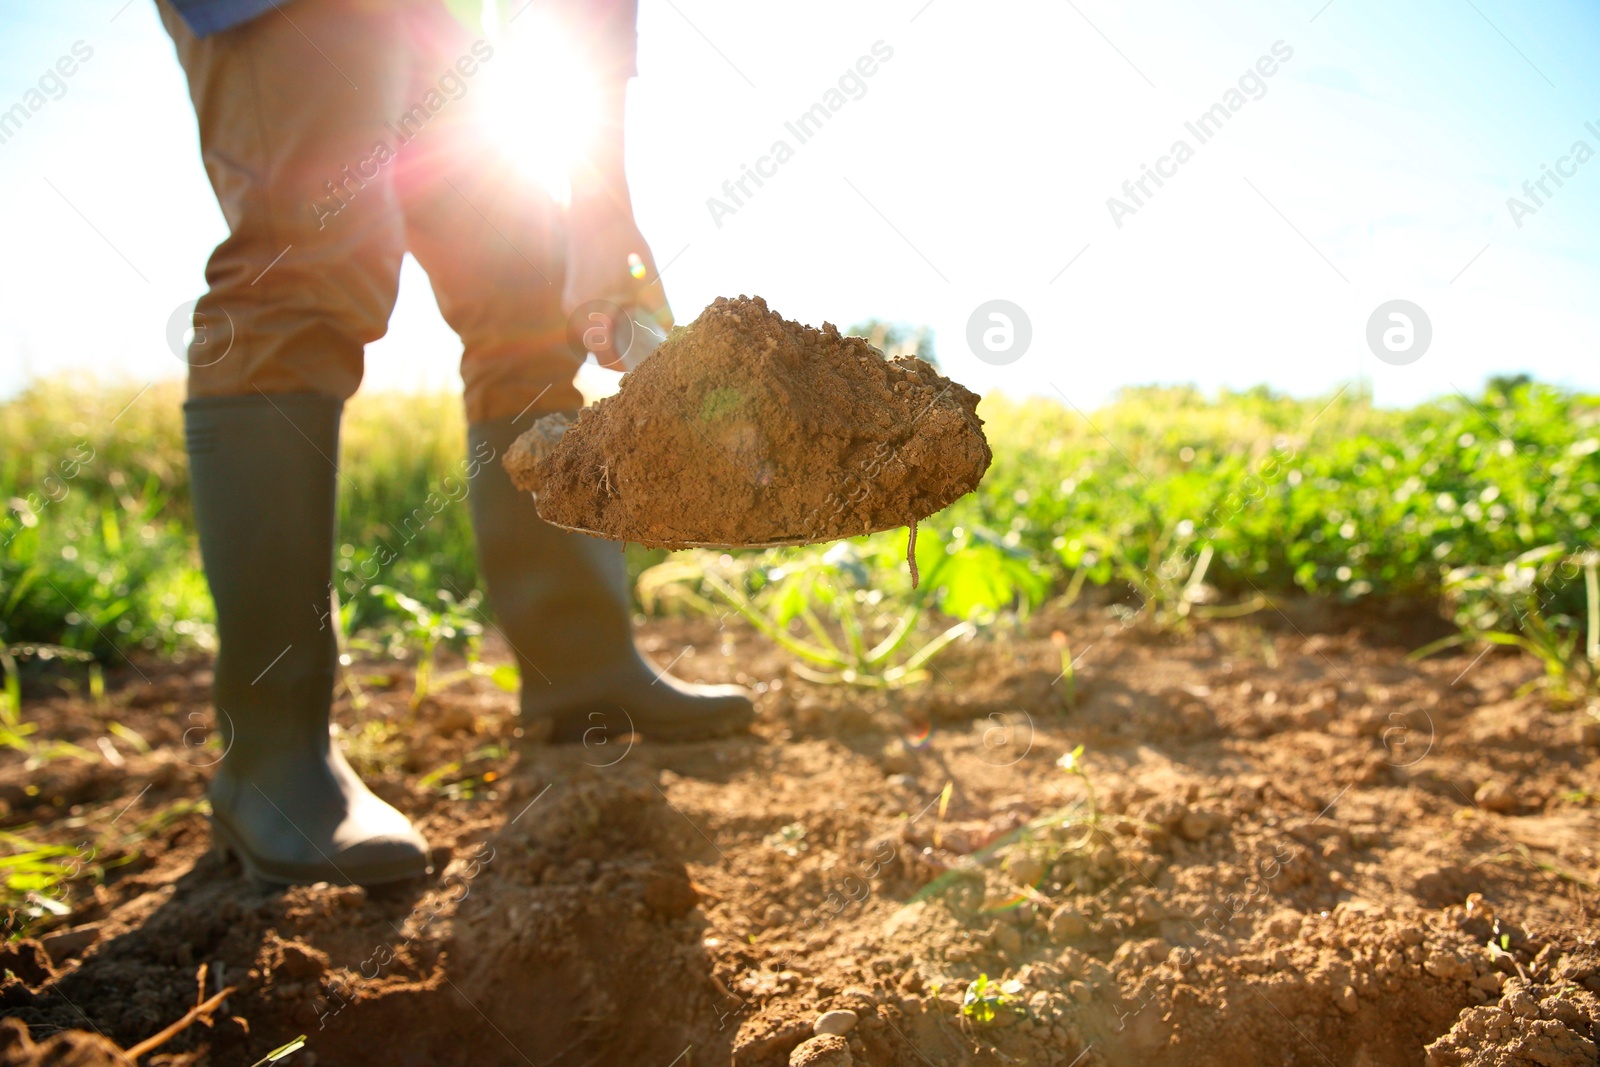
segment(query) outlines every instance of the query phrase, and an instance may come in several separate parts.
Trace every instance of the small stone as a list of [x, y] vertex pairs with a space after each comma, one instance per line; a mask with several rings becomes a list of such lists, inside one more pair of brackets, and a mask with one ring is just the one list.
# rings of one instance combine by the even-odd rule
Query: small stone
[[1423, 965], [1425, 971], [1432, 976], [1443, 979], [1458, 979], [1469, 980], [1475, 978], [1475, 970], [1469, 963], [1453, 953], [1441, 949], [1430, 953], [1426, 958]]
[[1503, 814], [1514, 813], [1520, 809], [1521, 803], [1510, 783], [1498, 780], [1490, 780], [1479, 786], [1474, 797], [1476, 803], [1487, 811]]
[[290, 981], [313, 981], [321, 977], [329, 968], [329, 957], [321, 950], [298, 941], [284, 941], [279, 945], [280, 959], [274, 970]]
[[853, 1067], [854, 1060], [846, 1040], [838, 1035], [827, 1034], [804, 1040], [791, 1051], [788, 1062], [791, 1067]]
[[1032, 855], [1012, 855], [1007, 862], [1008, 872], [1013, 880], [1020, 885], [1036, 886], [1044, 877], [1044, 864], [1038, 859]]
[[993, 935], [992, 942], [996, 950], [1007, 956], [1015, 956], [1022, 951], [1022, 939], [1020, 934], [1013, 926], [1003, 925], [998, 928]]
[[1539, 1006], [1534, 997], [1530, 995], [1526, 984], [1521, 977], [1508, 979], [1505, 983], [1505, 992], [1501, 1001], [1501, 1007], [1513, 1015], [1527, 1019], [1537, 1018], [1539, 1014]]
[[1088, 927], [1084, 917], [1071, 905], [1061, 905], [1051, 916], [1049, 922], [1049, 930], [1052, 941], [1061, 943], [1071, 938], [1080, 936], [1086, 932]]
[[1503, 985], [1505, 976], [1499, 972], [1491, 970], [1477, 977], [1473, 983], [1474, 987], [1490, 994], [1499, 994]]
[[1302, 914], [1291, 909], [1281, 909], [1269, 916], [1264, 925], [1264, 929], [1267, 934], [1282, 941], [1292, 941], [1298, 934], [1305, 918]]
[[1335, 995], [1335, 1003], [1339, 1010], [1347, 1014], [1354, 1014], [1359, 1008], [1359, 998], [1353, 987], [1345, 986], [1340, 992]]
[[820, 1014], [814, 1021], [812, 1029], [814, 1034], [843, 1036], [852, 1030], [858, 1022], [857, 1012], [847, 1009], [835, 1009]]
[[1202, 809], [1192, 809], [1184, 814], [1178, 825], [1178, 832], [1185, 839], [1192, 842], [1198, 842], [1204, 839], [1220, 825], [1221, 819], [1215, 813]]
[[1474, 892], [1468, 895], [1464, 907], [1467, 918], [1491, 922], [1495, 919], [1495, 913], [1493, 907], [1489, 904], [1481, 893]]
[[52, 964], [59, 967], [65, 962], [79, 955], [99, 939], [102, 925], [98, 923], [90, 923], [68, 930], [58, 930], [45, 935], [39, 939]]
[[643, 896], [646, 907], [658, 917], [670, 919], [678, 918], [686, 914], [699, 903], [699, 895], [682, 869], [658, 868], [649, 872], [645, 878]]

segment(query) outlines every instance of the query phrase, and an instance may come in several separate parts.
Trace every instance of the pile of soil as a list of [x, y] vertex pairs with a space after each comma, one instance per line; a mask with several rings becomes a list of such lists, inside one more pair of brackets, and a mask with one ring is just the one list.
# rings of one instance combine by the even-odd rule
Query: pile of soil
[[830, 323], [818, 330], [781, 318], [761, 297], [719, 298], [622, 380], [620, 391], [585, 410], [569, 425], [564, 414], [527, 432], [502, 460], [518, 487], [536, 493], [540, 515], [554, 524], [657, 547], [810, 543], [913, 524], [975, 489], [992, 459], [976, 409], [979, 397], [913, 356], [887, 360], [862, 338], [843, 335]]
[[[0, 1027], [0, 1064], [123, 1065], [108, 1049], [151, 1037], [194, 1004], [198, 966], [235, 991], [210, 1027], [192, 1026], [155, 1054], [155, 1064], [246, 1065], [301, 1033], [309, 1040], [286, 1067], [371, 1064], [740, 1067], [1245, 1067], [1256, 1064], [1470, 1067], [1577, 1067], [1595, 1063], [1599, 1025], [1600, 755], [1580, 713], [1558, 711], [1520, 690], [1539, 667], [1505, 650], [1408, 661], [1406, 652], [1438, 634], [1312, 605], [1207, 626], [1181, 639], [1144, 632], [1082, 604], [1039, 612], [1020, 630], [958, 644], [937, 660], [935, 681], [895, 694], [813, 684], [789, 673], [786, 658], [737, 618], [660, 620], [640, 628], [644, 651], [685, 678], [752, 685], [759, 713], [753, 737], [656, 746], [598, 733], [582, 744], [516, 752], [515, 696], [473, 675], [409, 709], [410, 673], [387, 660], [357, 663], [370, 704], [335, 708], [351, 758], [377, 792], [416, 820], [434, 847], [435, 874], [427, 883], [371, 891], [322, 885], [264, 892], [209, 854], [200, 799], [212, 754], [189, 732], [208, 719], [209, 665], [149, 662], [109, 674], [103, 701], [31, 680], [24, 711], [42, 735], [118, 755], [97, 765], [0, 753], [0, 826], [73, 848], [106, 870], [104, 884], [75, 883], [67, 914], [36, 919], [0, 962], [0, 1011], [32, 1028]], [[962, 1010], [965, 990], [981, 974], [1007, 993], [988, 1022]], [[1056, 763], [1080, 743], [1098, 807]], [[1074, 695], [1063, 694], [1062, 644], [1078, 653]], [[382, 742], [362, 722], [394, 725], [397, 739]]]

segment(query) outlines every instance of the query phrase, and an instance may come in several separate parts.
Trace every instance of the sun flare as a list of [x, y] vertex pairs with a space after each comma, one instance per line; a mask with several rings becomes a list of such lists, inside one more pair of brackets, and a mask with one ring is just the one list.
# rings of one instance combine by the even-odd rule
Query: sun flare
[[513, 18], [494, 36], [495, 62], [484, 69], [487, 77], [480, 115], [492, 140], [525, 176], [541, 185], [563, 204], [569, 199], [568, 176], [571, 167], [589, 151], [599, 117], [597, 77], [563, 28], [549, 16], [531, 12]]

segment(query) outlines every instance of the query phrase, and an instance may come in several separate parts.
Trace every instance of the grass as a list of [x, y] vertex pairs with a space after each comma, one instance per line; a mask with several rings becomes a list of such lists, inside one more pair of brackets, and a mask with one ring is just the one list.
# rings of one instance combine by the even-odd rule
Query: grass
[[[1563, 544], [1535, 548], [1498, 567], [1465, 566], [1452, 569], [1445, 577], [1445, 597], [1460, 632], [1415, 650], [1412, 657], [1419, 659], [1444, 648], [1465, 644], [1512, 646], [1522, 650], [1540, 663], [1544, 674], [1523, 689], [1543, 688], [1553, 703], [1573, 706], [1600, 692], [1600, 553], [1591, 550], [1571, 554]], [[1584, 593], [1582, 618], [1576, 617], [1555, 606], [1562, 588], [1581, 584]], [[1585, 636], [1583, 651], [1578, 653], [1579, 636]]]
[[126, 802], [119, 799], [90, 814], [76, 815], [60, 820], [50, 827], [51, 834], [74, 833], [81, 836], [76, 844], [46, 843], [30, 836], [35, 828], [26, 826], [0, 831], [0, 910], [5, 916], [3, 936], [10, 937], [28, 933], [35, 926], [68, 914], [77, 886], [101, 883], [109, 870], [134, 862], [144, 841], [175, 821], [210, 810], [204, 800], [178, 800], [137, 821], [117, 828], [117, 818], [105, 818]]

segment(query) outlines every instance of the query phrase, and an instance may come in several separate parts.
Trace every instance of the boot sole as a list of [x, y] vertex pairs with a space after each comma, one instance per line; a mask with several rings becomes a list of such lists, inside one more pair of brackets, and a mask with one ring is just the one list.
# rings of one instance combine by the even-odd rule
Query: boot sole
[[212, 833], [211, 852], [224, 862], [230, 857], [237, 859], [244, 874], [253, 881], [276, 887], [284, 887], [325, 882], [336, 885], [376, 886], [425, 878], [431, 869], [424, 858], [420, 867], [411, 864], [383, 871], [358, 873], [361, 877], [352, 877], [331, 864], [325, 868], [292, 868], [262, 862], [256, 858], [233, 831], [213, 813], [208, 819]]

